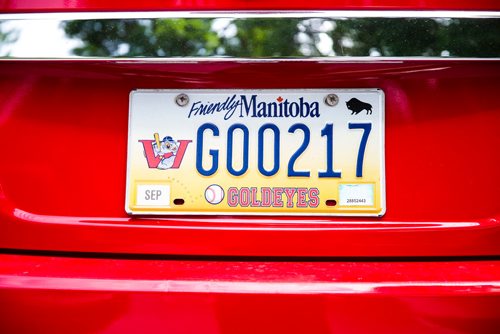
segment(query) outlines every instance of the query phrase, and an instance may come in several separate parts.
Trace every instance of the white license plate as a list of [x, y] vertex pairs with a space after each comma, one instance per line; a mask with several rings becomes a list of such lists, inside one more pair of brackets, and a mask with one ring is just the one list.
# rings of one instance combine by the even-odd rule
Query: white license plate
[[130, 93], [130, 103], [126, 211], [131, 214], [157, 214], [325, 215], [380, 216], [385, 212], [384, 143], [384, 93], [379, 89], [304, 89], [300, 90], [135, 90]]

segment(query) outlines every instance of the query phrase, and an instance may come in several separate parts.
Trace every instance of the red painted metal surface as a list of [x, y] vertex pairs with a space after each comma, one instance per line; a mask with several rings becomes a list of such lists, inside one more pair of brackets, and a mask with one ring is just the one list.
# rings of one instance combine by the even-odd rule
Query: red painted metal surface
[[0, 333], [135, 333], [140, 327], [141, 333], [155, 333], [159, 331], [171, 333], [447, 333], [493, 333], [500, 325], [500, 280], [499, 263], [494, 261], [430, 263], [410, 262], [341, 262], [335, 263], [313, 262], [227, 262], [89, 259], [0, 255], [0, 299], [5, 306], [0, 313]]
[[6, 12], [32, 12], [55, 11], [137, 11], [172, 10], [271, 10], [276, 9], [299, 10], [303, 9], [312, 10], [343, 9], [384, 10], [399, 9], [452, 10], [498, 10], [500, 6], [497, 0], [477, 0], [473, 2], [465, 0], [408, 0], [404, 1], [396, 0], [340, 0], [336, 1], [326, 0], [297, 1], [277, 0], [270, 1], [262, 0], [145, 0], [141, 1], [121, 0], [41, 0], [37, 1], [23, 0], [0, 0], [0, 10]]
[[[500, 255], [499, 206], [497, 192], [500, 138], [497, 130], [500, 119], [500, 101], [497, 97], [500, 80], [500, 61], [448, 60], [316, 61], [190, 61], [171, 63], [135, 60], [95, 61], [0, 61], [0, 205], [0, 248], [69, 251], [205, 255], [282, 256], [425, 256]], [[124, 211], [128, 106], [129, 91], [138, 88], [326, 88], [382, 88], [386, 96], [386, 143], [387, 211], [385, 217], [368, 219], [348, 218], [230, 217], [128, 217]]]

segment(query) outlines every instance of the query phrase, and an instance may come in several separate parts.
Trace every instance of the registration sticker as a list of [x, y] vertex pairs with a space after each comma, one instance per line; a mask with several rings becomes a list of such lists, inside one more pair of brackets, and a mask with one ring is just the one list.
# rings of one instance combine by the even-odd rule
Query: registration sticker
[[384, 93], [379, 89], [304, 89], [300, 90], [133, 90], [130, 95], [130, 104], [126, 209], [129, 214], [171, 215], [176, 214], [286, 215], [381, 216], [385, 211], [384, 130]]

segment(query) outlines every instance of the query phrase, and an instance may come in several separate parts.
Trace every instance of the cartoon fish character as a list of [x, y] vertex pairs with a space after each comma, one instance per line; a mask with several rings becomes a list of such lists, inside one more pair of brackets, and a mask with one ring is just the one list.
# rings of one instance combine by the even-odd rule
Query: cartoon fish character
[[165, 136], [161, 142], [157, 140], [153, 145], [153, 150], [156, 157], [160, 157], [161, 160], [157, 167], [159, 169], [168, 169], [172, 167], [174, 163], [178, 148], [178, 143], [170, 136]]

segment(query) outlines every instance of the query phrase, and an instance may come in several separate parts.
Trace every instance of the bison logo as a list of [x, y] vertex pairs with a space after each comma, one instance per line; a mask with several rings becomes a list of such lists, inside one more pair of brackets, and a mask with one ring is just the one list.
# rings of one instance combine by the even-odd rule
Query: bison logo
[[352, 111], [351, 115], [358, 114], [363, 110], [366, 110], [367, 114], [372, 114], [372, 105], [361, 101], [356, 98], [351, 98], [350, 100], [346, 102], [346, 105], [348, 109]]

